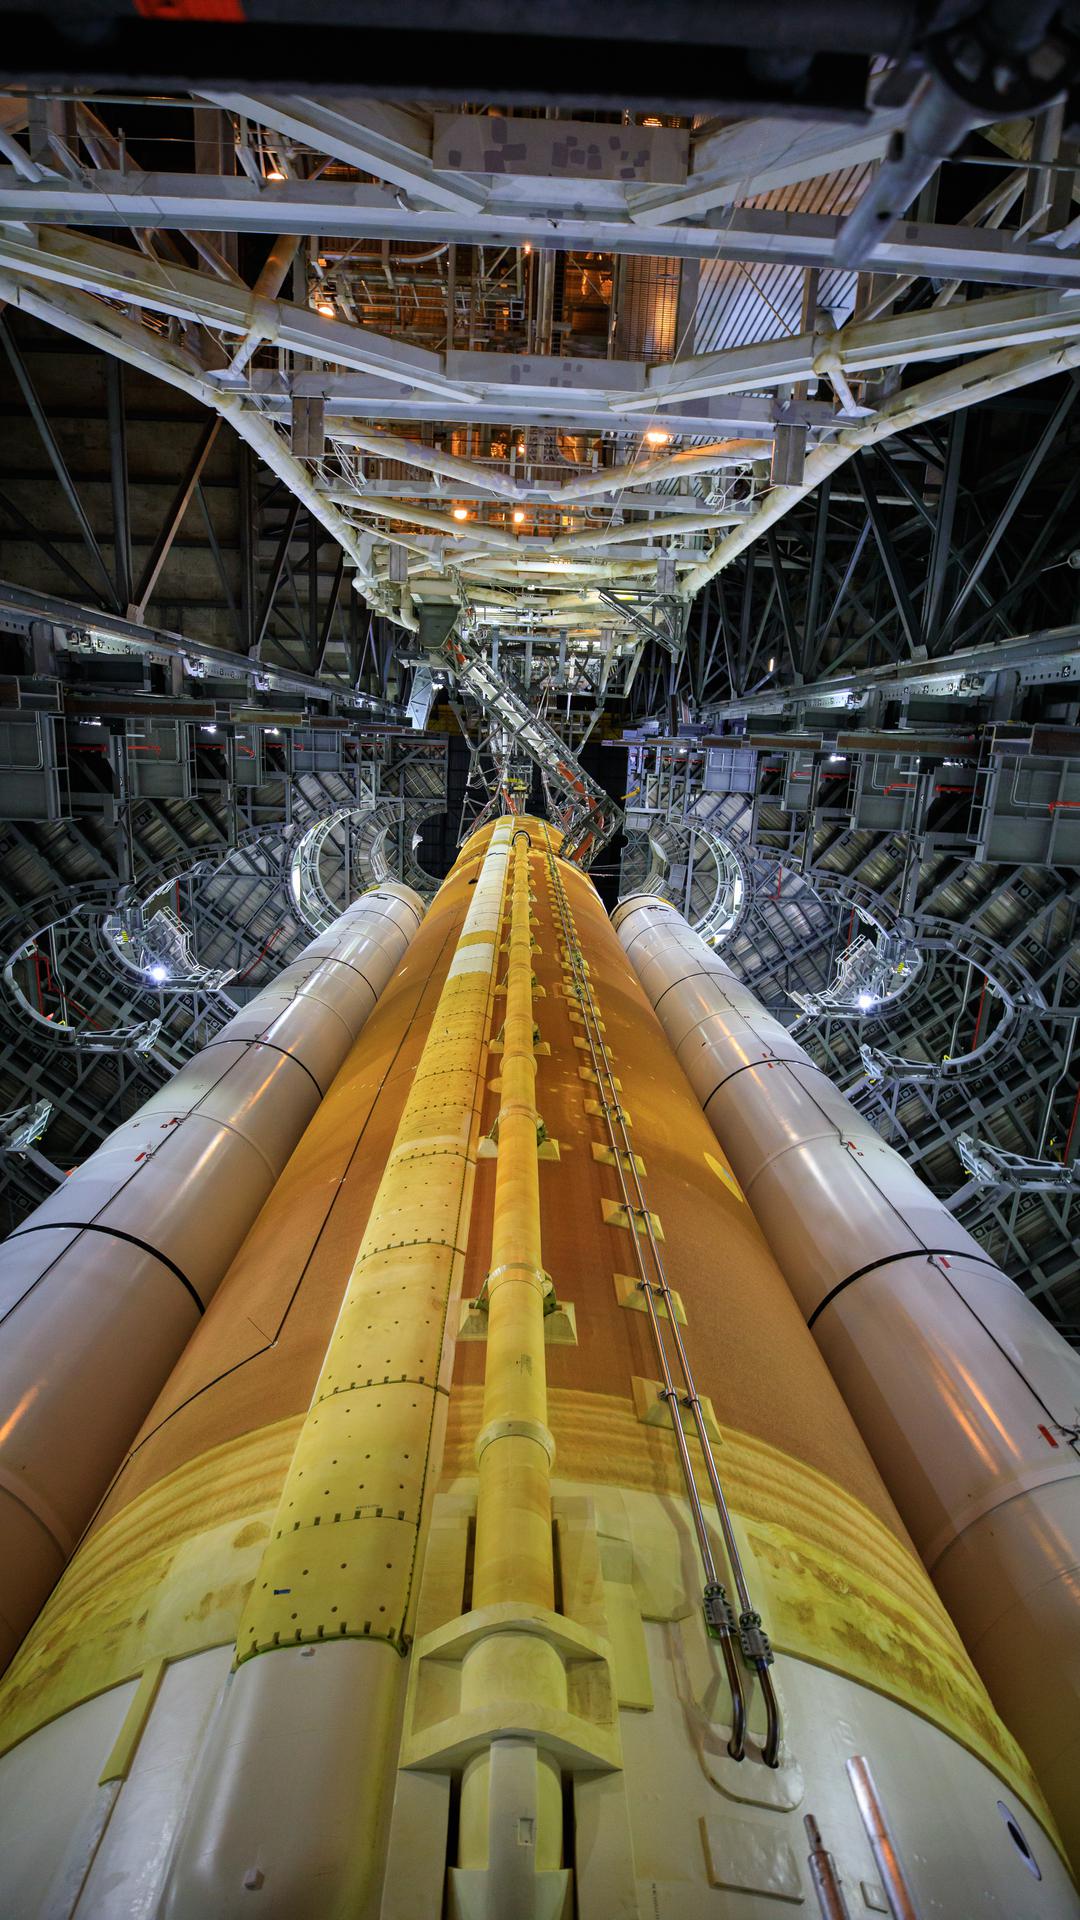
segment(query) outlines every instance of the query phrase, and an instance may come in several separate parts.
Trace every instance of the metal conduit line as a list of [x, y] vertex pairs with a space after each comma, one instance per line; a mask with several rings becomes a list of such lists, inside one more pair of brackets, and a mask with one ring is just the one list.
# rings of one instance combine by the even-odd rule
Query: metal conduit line
[[[554, 860], [547, 828], [549, 868], [575, 982], [575, 993], [582, 1011], [602, 1108], [628, 1219], [643, 1222], [658, 1280], [650, 1282], [638, 1231], [631, 1235], [655, 1348], [706, 1575], [705, 1616], [712, 1635], [720, 1641], [732, 1694], [733, 1732], [728, 1751], [738, 1760], [745, 1755], [746, 1704], [734, 1654], [734, 1626], [723, 1585], [719, 1582], [698, 1493], [654, 1297], [658, 1291], [665, 1304], [686, 1391], [685, 1401], [692, 1413], [722, 1531], [728, 1560], [740, 1598], [739, 1638], [757, 1650], [746, 1655], [760, 1682], [768, 1721], [762, 1757], [770, 1767], [778, 1766], [782, 1731], [779, 1706], [768, 1669], [772, 1658], [752, 1601], [686, 1350], [679, 1330], [674, 1303], [637, 1168], [592, 992], [581, 966], [573, 913]], [[637, 1205], [632, 1204], [626, 1178], [627, 1167], [633, 1175]], [[613, 1127], [617, 1119], [622, 1140], [621, 1149]], [[719, 1598], [720, 1609], [709, 1606]]]
[[[713, 1556], [679, 1408], [680, 1400], [671, 1371], [654, 1297], [658, 1291], [667, 1308], [670, 1326], [676, 1330], [675, 1309], [637, 1173], [611, 1064], [599, 1027], [599, 1019], [591, 989], [582, 967], [573, 913], [552, 857], [553, 893], [559, 910], [566, 950], [575, 979], [574, 994], [581, 1008], [601, 1106], [628, 1221], [643, 1219], [657, 1273], [657, 1283], [650, 1281], [636, 1224], [631, 1225], [631, 1236], [663, 1388], [662, 1395], [668, 1407], [706, 1579], [703, 1607], [709, 1634], [720, 1642], [732, 1700], [732, 1734], [727, 1747], [732, 1759], [744, 1760], [747, 1712], [745, 1696], [734, 1651], [736, 1632], [733, 1614]], [[713, 1459], [687, 1357], [681, 1352], [682, 1369], [687, 1392], [683, 1404], [690, 1405], [707, 1463]], [[738, 1556], [714, 1464], [709, 1476], [732, 1569]], [[633, 1168], [640, 1207], [633, 1205], [625, 1174], [626, 1164]], [[615, 1120], [620, 1126], [622, 1147], [614, 1131]]]
[[[732, 1735], [727, 1747], [734, 1760], [745, 1758], [746, 1704], [734, 1652], [734, 1626], [724, 1588], [718, 1576], [682, 1423], [677, 1410], [678, 1400], [655, 1305], [654, 1291], [660, 1291], [673, 1318], [673, 1304], [662, 1269], [658, 1289], [649, 1280], [638, 1232], [631, 1231], [644, 1299], [667, 1403], [706, 1578], [706, 1621], [712, 1635], [720, 1641], [732, 1700]], [[612, 1076], [609, 1069], [611, 1100], [607, 1098], [597, 1041], [603, 1049], [591, 988], [581, 969], [573, 915], [554, 862], [549, 835], [545, 827], [549, 865], [549, 883], [559, 913], [566, 950], [574, 976], [574, 996], [582, 1010], [587, 1040], [597, 1082], [598, 1101], [603, 1113], [628, 1220], [636, 1218], [624, 1172], [622, 1152], [632, 1153]], [[715, 1618], [710, 1617], [708, 1602], [715, 1594], [721, 1605]], [[612, 1117], [618, 1117], [622, 1129], [623, 1149], [616, 1138]]]
[[849, 1910], [832, 1854], [825, 1848], [816, 1816], [807, 1813], [803, 1822], [810, 1848], [808, 1863], [822, 1920], [850, 1920]]
[[[782, 1733], [779, 1706], [769, 1671], [772, 1654], [748, 1586], [725, 1497], [670, 1290], [621, 1107], [617, 1102], [612, 1115], [618, 1122], [625, 1147], [626, 1166], [633, 1179], [638, 1206], [629, 1203], [620, 1152], [613, 1141], [616, 1165], [630, 1217], [642, 1220], [658, 1278], [658, 1289], [668, 1309], [668, 1319], [686, 1390], [684, 1402], [691, 1409], [725, 1543], [726, 1552], [739, 1597], [738, 1635], [748, 1664], [758, 1675], [768, 1722], [762, 1757], [770, 1767], [778, 1766]], [[613, 1084], [613, 1074], [607, 1049], [597, 1026], [597, 1038], [607, 1077]], [[637, 1232], [633, 1236], [647, 1301], [650, 1294]], [[653, 1314], [657, 1336], [663, 1339], [658, 1319]], [[595, 1009], [586, 979], [586, 988], [594, 1018]]]
[[864, 1756], [856, 1755], [848, 1759], [846, 1766], [850, 1784], [884, 1890], [892, 1920], [920, 1920], [920, 1914], [892, 1833], [881, 1797], [868, 1762]]

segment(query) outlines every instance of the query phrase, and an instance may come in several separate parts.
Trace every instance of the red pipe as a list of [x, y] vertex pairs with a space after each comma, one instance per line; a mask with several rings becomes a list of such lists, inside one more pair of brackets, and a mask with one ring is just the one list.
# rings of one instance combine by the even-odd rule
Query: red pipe
[[244, 970], [234, 977], [239, 981], [245, 979], [263, 958], [286, 923], [282, 920], [270, 933], [260, 951]]
[[977, 1046], [986, 990], [986, 982], [984, 978], [977, 1009], [977, 1014], [971, 1049], [973, 1053]]
[[1071, 1145], [1080, 1107], [1080, 1084], [1078, 1084], [1077, 1092], [1069, 1127], [1062, 1161], [1066, 1165], [1070, 1164], [1069, 1157]]

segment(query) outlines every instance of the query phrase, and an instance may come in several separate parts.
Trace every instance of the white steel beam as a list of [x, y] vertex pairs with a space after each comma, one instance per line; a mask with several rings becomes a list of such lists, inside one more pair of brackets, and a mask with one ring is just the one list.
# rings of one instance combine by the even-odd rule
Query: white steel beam
[[0, 265], [31, 280], [107, 295], [158, 313], [175, 316], [241, 336], [255, 332], [311, 359], [352, 367], [381, 379], [466, 400], [459, 387], [446, 381], [441, 356], [428, 350], [387, 339], [375, 332], [315, 314], [305, 306], [265, 298], [207, 274], [150, 259], [131, 249], [63, 229], [42, 227], [33, 245], [8, 233], [0, 234]]
[[[458, 391], [458, 401], [392, 386], [362, 374], [300, 373], [287, 378], [257, 369], [249, 383], [271, 413], [286, 418], [293, 396], [322, 398], [327, 421], [360, 419], [375, 422], [457, 422], [528, 425], [640, 435], [650, 424], [648, 411], [633, 411], [618, 391], [603, 396], [587, 393], [581, 396], [555, 387], [544, 393], [524, 397], [512, 384], [481, 398], [468, 399], [466, 383]], [[763, 438], [771, 437], [777, 419], [821, 429], [836, 423], [833, 406], [817, 401], [794, 403], [783, 412], [772, 393], [733, 396], [672, 407], [663, 413], [663, 426], [674, 434]], [[619, 363], [591, 362], [591, 367], [617, 367]]]
[[893, 133], [902, 129], [907, 110], [875, 113], [861, 128], [821, 120], [804, 122], [780, 118], [746, 119], [692, 140], [690, 173], [685, 186], [675, 191], [653, 187], [629, 194], [628, 205], [633, 219], [654, 222], [683, 221], [696, 218], [715, 207], [732, 204], [838, 170], [858, 167], [883, 156]]
[[824, 334], [807, 334], [685, 359], [651, 369], [647, 393], [626, 403], [630, 409], [651, 410], [656, 404], [717, 396], [764, 385], [804, 380], [816, 374], [828, 377], [836, 368], [848, 377], [893, 366], [957, 357], [963, 354], [1072, 338], [1080, 334], [1080, 301], [1070, 295], [1035, 289], [847, 326]]
[[312, 313], [306, 306], [264, 298], [205, 273], [153, 261], [127, 247], [44, 226], [35, 245], [0, 233], [0, 265], [29, 277], [120, 298], [140, 306], [243, 336], [256, 332], [306, 357], [361, 371], [404, 388], [436, 393], [465, 411], [476, 400], [490, 399], [503, 407], [540, 396], [606, 407], [616, 391], [630, 412], [821, 375], [853, 375], [894, 365], [1074, 337], [1080, 334], [1080, 300], [1059, 293], [1029, 291], [851, 326], [824, 336], [808, 334], [663, 365], [649, 370], [641, 363], [485, 352], [441, 354], [388, 339], [372, 331]]
[[485, 189], [468, 180], [436, 173], [432, 164], [432, 123], [430, 117], [413, 109], [371, 100], [323, 100], [294, 94], [266, 95], [231, 90], [206, 92], [203, 96], [226, 111], [238, 114], [295, 142], [342, 161], [425, 200], [430, 206], [466, 213], [485, 204]]
[[[512, 183], [493, 185], [483, 208], [467, 212], [406, 205], [401, 188], [325, 180], [260, 183], [246, 177], [99, 171], [83, 183], [55, 177], [29, 184], [12, 168], [0, 168], [0, 222], [164, 228], [313, 235], [532, 247], [560, 251], [582, 248], [659, 257], [726, 259], [829, 269], [843, 217], [744, 207], [720, 207], [697, 218], [658, 222], [587, 205], [584, 181], [573, 208], [544, 206], [543, 182], [535, 182], [532, 204], [522, 204]], [[1045, 238], [1019, 244], [1010, 232], [900, 221], [875, 248], [874, 272], [1026, 285], [1080, 286], [1080, 261], [1062, 254]]]
[[745, 523], [715, 545], [710, 556], [681, 581], [680, 593], [691, 597], [861, 448], [872, 446], [894, 434], [967, 407], [1003, 392], [1010, 392], [1080, 366], [1080, 341], [1053, 349], [1045, 345], [1001, 350], [895, 394], [878, 413], [842, 431], [831, 445], [819, 446], [807, 457], [801, 484], [774, 487], [763, 504], [752, 510]]
[[[565, 504], [589, 499], [604, 500], [611, 492], [633, 492], [632, 506], [657, 504], [679, 511], [679, 501], [667, 495], [642, 495], [639, 489], [656, 481], [678, 479], [738, 466], [770, 452], [765, 440], [727, 440], [615, 466], [586, 471], [580, 478], [554, 483], [521, 479], [503, 472], [499, 465], [448, 453], [402, 436], [350, 426], [330, 431], [337, 445], [356, 447], [383, 460], [390, 460], [442, 478], [427, 491], [416, 482], [378, 485], [381, 492], [395, 496], [445, 498], [448, 490], [441, 480], [453, 479], [455, 492], [465, 497], [493, 496], [520, 504], [547, 502]], [[689, 510], [700, 510], [700, 502], [696, 497], [687, 500]]]
[[355, 530], [334, 505], [323, 497], [300, 460], [296, 459], [270, 421], [238, 395], [215, 388], [189, 354], [160, 338], [155, 340], [142, 325], [84, 293], [50, 288], [46, 292], [27, 285], [0, 269], [0, 298], [106, 353], [110, 353], [184, 391], [221, 415], [342, 547], [356, 570], [356, 582], [370, 604], [405, 626], [415, 625], [405, 608], [400, 611], [387, 601], [372, 565], [371, 554]]

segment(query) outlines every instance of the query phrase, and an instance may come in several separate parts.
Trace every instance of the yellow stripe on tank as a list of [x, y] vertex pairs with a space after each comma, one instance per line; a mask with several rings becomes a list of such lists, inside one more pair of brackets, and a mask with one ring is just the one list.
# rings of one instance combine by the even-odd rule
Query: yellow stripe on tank
[[299, 1414], [198, 1455], [136, 1498], [82, 1545], [9, 1669], [0, 1692], [0, 1752], [86, 1698], [139, 1674], [154, 1657], [174, 1659], [234, 1640], [242, 1609], [260, 1563], [303, 1416]]

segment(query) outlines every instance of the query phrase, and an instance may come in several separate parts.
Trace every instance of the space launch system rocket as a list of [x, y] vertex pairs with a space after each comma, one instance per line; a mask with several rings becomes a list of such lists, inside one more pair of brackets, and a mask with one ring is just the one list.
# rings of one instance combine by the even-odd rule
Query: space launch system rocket
[[[765, 1920], [782, 1912], [1063, 1920], [1080, 1912], [1061, 1829], [1064, 1803], [1000, 1715], [912, 1541], [880, 1447], [755, 1219], [733, 1141], [717, 1134], [592, 884], [544, 821], [510, 815], [473, 834], [403, 952], [112, 1473], [0, 1685], [0, 1913], [18, 1920], [616, 1920]], [[50, 1400], [51, 1487], [94, 1439], [141, 1354], [115, 1340], [73, 1422]]]

